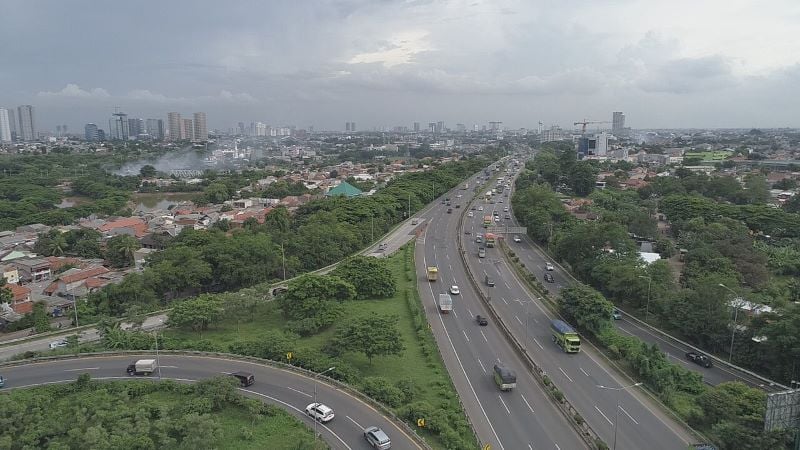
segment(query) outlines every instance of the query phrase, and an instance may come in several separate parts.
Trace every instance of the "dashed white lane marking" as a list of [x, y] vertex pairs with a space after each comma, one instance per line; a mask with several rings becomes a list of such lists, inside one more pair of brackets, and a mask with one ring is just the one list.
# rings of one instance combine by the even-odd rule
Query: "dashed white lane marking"
[[570, 377], [569, 376], [560, 366], [559, 369], [570, 382], [574, 382], [574, 380]]
[[302, 395], [304, 395], [310, 398], [313, 397], [312, 395], [307, 393], [300, 390], [295, 389], [291, 387], [287, 387], [287, 389], [291, 390], [298, 393]]
[[608, 422], [610, 424], [613, 426], [613, 422], [595, 405], [594, 407]]
[[503, 400], [501, 396], [498, 396], [499, 399], [509, 415], [510, 415], [510, 411], [509, 409]]
[[522, 398], [525, 403], [532, 413], [535, 413], [533, 409], [529, 403], [524, 396], [525, 395], [521, 395]]

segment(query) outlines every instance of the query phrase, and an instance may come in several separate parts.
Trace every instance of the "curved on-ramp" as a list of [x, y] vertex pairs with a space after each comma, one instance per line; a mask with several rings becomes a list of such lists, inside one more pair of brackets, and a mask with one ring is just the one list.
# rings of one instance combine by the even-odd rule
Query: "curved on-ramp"
[[[313, 373], [247, 358], [240, 358], [230, 355], [191, 355], [166, 352], [158, 355], [162, 379], [193, 382], [238, 371], [247, 371], [254, 375], [256, 381], [253, 385], [240, 389], [244, 394], [278, 406], [312, 426], [314, 421], [305, 414], [305, 407], [314, 401], [315, 388], [318, 401], [334, 409], [336, 418], [330, 422], [317, 425], [321, 437], [334, 449], [361, 450], [370, 448], [363, 438], [363, 429], [373, 425], [381, 428], [391, 437], [393, 449], [407, 449], [420, 450], [431, 448], [406, 425], [390, 414], [381, 410], [382, 406], [364, 397], [341, 383], [322, 377], [315, 378]], [[148, 377], [131, 377], [126, 374], [127, 365], [140, 358], [153, 358], [155, 354], [144, 352], [96, 354], [79, 356], [48, 358], [31, 361], [19, 361], [0, 365], [0, 373], [5, 379], [5, 389], [16, 389], [74, 381], [80, 374], [89, 373], [94, 379], [111, 380], [148, 379], [158, 381], [158, 374]]]

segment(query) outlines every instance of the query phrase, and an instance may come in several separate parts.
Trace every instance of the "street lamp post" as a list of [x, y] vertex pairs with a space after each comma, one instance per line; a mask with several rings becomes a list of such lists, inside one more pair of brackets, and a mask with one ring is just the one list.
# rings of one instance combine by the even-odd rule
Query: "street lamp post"
[[157, 330], [154, 334], [155, 339], [156, 359], [156, 365], [158, 373], [158, 377], [160, 381], [162, 377], [161, 372], [161, 368], [159, 356], [158, 341], [158, 333]]
[[[317, 378], [322, 375], [326, 373], [335, 369], [335, 365], [315, 375], [314, 380], [314, 400], [315, 406], [318, 404], [317, 399]], [[317, 430], [318, 426], [318, 419], [315, 417], [313, 417], [314, 423], [314, 429], [315, 441], [317, 440], [318, 434]]]
[[646, 313], [645, 322], [647, 322], [649, 318], [649, 308], [651, 289], [652, 277], [650, 276], [646, 276], [640, 275], [639, 278], [644, 278], [648, 279], [648, 290], [646, 306]]
[[736, 324], [738, 317], [739, 305], [740, 301], [736, 301], [741, 299], [736, 292], [731, 289], [725, 285], [721, 283], [717, 284], [729, 291], [736, 296], [732, 305], [734, 309], [734, 317], [732, 327], [731, 339], [729, 351], [729, 357], [728, 361], [731, 362], [732, 358], [733, 348], [735, 340]]
[[285, 252], [284, 245], [282, 242], [281, 247], [282, 259], [283, 275], [283, 279], [285, 282], [286, 278], [286, 271], [285, 256]]
[[617, 387], [609, 387], [601, 385], [595, 386], [601, 389], [612, 390], [617, 391], [616, 402], [616, 408], [614, 425], [613, 442], [612, 450], [616, 450], [617, 440], [617, 426], [619, 418], [620, 402], [620, 396], [619, 392], [630, 388], [637, 387], [644, 383], [640, 382], [632, 385]]

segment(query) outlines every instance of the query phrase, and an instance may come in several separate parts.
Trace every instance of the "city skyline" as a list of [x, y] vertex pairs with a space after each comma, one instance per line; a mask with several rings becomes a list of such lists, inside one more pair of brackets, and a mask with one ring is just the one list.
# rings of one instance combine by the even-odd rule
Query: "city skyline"
[[294, 2], [198, 2], [191, 11], [174, 4], [159, 5], [159, 15], [136, 4], [115, 4], [114, 8], [95, 8], [91, 2], [31, 2], [9, 0], [0, 19], [0, 35], [8, 42], [19, 42], [0, 51], [4, 63], [2, 108], [29, 104], [37, 107], [37, 128], [48, 131], [64, 125], [78, 131], [87, 123], [102, 123], [116, 105], [137, 117], [164, 117], [167, 111], [206, 111], [211, 118], [210, 129], [228, 129], [243, 120], [338, 131], [347, 120], [357, 123], [359, 130], [442, 121], [449, 124], [481, 124], [498, 120], [507, 128], [536, 128], [539, 121], [566, 126], [579, 119], [608, 120], [611, 111], [625, 111], [631, 128], [733, 128], [798, 126], [800, 107], [790, 99], [800, 97], [800, 43], [793, 38], [800, 6], [790, 0], [771, 0], [769, 8], [758, 2], [711, 0], [700, 5], [684, 0], [662, 4], [633, 0], [617, 4], [554, 5], [506, 0], [480, 1], [440, 0], [378, 3], [358, 0], [334, 1], [305, 5]]

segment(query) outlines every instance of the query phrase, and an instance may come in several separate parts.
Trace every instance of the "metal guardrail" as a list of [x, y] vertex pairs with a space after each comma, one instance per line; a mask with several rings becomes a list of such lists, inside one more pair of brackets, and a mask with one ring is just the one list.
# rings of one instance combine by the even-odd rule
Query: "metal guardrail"
[[[177, 350], [162, 350], [157, 353], [163, 355], [194, 356], [211, 357], [250, 362], [293, 372], [311, 378], [323, 378], [330, 384], [378, 410], [388, 419], [410, 436], [419, 447], [425, 450], [433, 450], [431, 446], [414, 430], [398, 417], [385, 405], [369, 397], [348, 384], [325, 376], [318, 377], [315, 372], [285, 363], [259, 358], [219, 352], [212, 352]], [[11, 367], [32, 364], [31, 363], [85, 358], [90, 357], [142, 355], [156, 355], [155, 351], [116, 351], [112, 352], [103, 352], [87, 353], [79, 355], [65, 355], [35, 358], [28, 360], [13, 361], [0, 363], [0, 367]]]
[[[534, 361], [532, 357], [522, 345], [513, 335], [508, 327], [500, 317], [490, 300], [484, 293], [481, 287], [475, 278], [467, 263], [466, 256], [462, 241], [463, 223], [464, 215], [467, 209], [461, 213], [457, 229], [457, 243], [459, 254], [470, 282], [478, 293], [478, 295], [495, 321], [500, 327], [501, 333], [511, 345], [521, 359], [528, 364], [528, 368], [540, 385], [553, 405], [563, 414], [567, 421], [590, 448], [596, 448], [600, 437], [584, 420], [580, 425], [575, 418], [581, 416], [564, 395], [562, 402], [555, 398], [553, 391], [544, 381], [546, 372]], [[549, 379], [550, 385], [555, 386], [553, 380]], [[470, 203], [474, 201], [475, 195]]]

